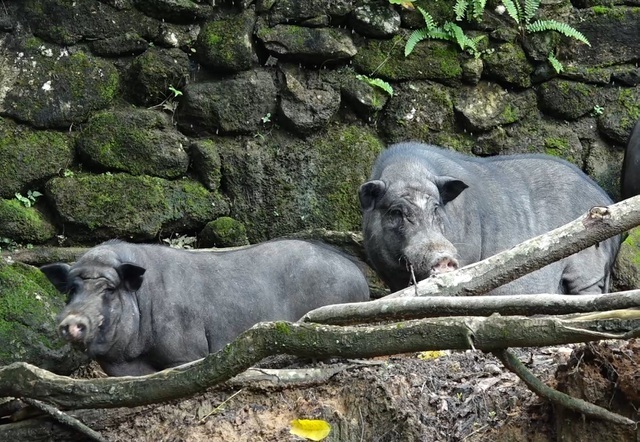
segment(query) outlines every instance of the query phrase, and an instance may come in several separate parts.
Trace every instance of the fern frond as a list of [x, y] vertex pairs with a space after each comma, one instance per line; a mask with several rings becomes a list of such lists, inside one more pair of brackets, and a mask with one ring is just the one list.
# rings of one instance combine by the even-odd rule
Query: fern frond
[[591, 46], [589, 42], [585, 36], [574, 28], [567, 24], [558, 22], [554, 20], [538, 20], [526, 26], [527, 32], [542, 32], [551, 30], [556, 31], [568, 37], [570, 37]]
[[549, 62], [557, 73], [561, 73], [564, 69], [564, 68], [561, 62], [556, 58], [552, 52], [550, 52], [547, 58]]
[[477, 21], [481, 21], [483, 16], [485, 7], [487, 2], [487, 0], [473, 0], [472, 5], [472, 13], [473, 19]]
[[460, 49], [464, 50], [469, 47], [472, 49], [475, 49], [475, 43], [468, 37], [464, 33], [461, 27], [451, 22], [447, 22], [444, 26], [444, 31], [450, 35], [452, 40], [456, 42], [460, 48]]
[[430, 31], [428, 33], [427, 37], [431, 39], [445, 40], [449, 41], [453, 41], [455, 37], [450, 33], [446, 31], [441, 27], [437, 27]]
[[356, 77], [359, 80], [363, 81], [371, 86], [379, 88], [386, 92], [389, 96], [393, 96], [393, 89], [391, 85], [385, 81], [379, 78], [373, 78], [363, 75], [358, 74]]
[[524, 7], [524, 23], [529, 24], [537, 12], [539, 8], [541, 0], [525, 0]]
[[404, 54], [406, 58], [413, 50], [416, 44], [425, 39], [429, 38], [429, 31], [426, 29], [419, 29], [412, 32], [405, 45]]
[[454, 11], [456, 15], [456, 21], [460, 21], [461, 20], [465, 17], [469, 4], [468, 0], [456, 0], [454, 7]]
[[418, 10], [421, 14], [425, 22], [426, 28], [428, 30], [430, 30], [436, 27], [435, 21], [434, 20], [430, 14], [422, 8], [418, 6], [417, 8]]
[[522, 14], [520, 12], [521, 8], [517, 0], [502, 0], [502, 2], [505, 7], [505, 9], [508, 14], [516, 23], [520, 24], [520, 18]]

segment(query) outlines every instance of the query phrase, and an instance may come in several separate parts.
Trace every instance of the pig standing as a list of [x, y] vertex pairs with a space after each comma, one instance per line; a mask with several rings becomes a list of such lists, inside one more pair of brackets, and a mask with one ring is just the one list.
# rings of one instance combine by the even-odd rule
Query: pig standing
[[328, 246], [303, 240], [277, 240], [237, 250], [218, 252], [185, 251], [157, 245], [139, 245], [116, 241], [109, 241], [91, 249], [71, 266], [61, 263], [46, 265], [40, 268], [60, 291], [69, 294], [68, 303], [59, 316], [59, 331], [65, 339], [84, 348], [91, 358], [95, 358], [108, 375], [115, 376], [147, 374], [201, 358], [220, 349], [242, 332], [260, 321], [283, 320], [295, 321], [311, 310], [324, 305], [368, 300], [369, 294], [368, 284], [361, 269], [354, 259]]
[[629, 138], [626, 148], [623, 162], [621, 180], [621, 196], [623, 200], [640, 194], [640, 119], [634, 126]]
[[[359, 195], [363, 216], [364, 244], [370, 263], [393, 292], [409, 286], [412, 266], [417, 280], [422, 280], [435, 273], [448, 271], [479, 261], [524, 241], [574, 220], [594, 206], [605, 206], [613, 203], [602, 189], [579, 169], [565, 161], [549, 156], [531, 154], [477, 158], [429, 145], [414, 143], [399, 143], [385, 150], [376, 161], [370, 180], [360, 187]], [[620, 241], [616, 236], [494, 290], [491, 294], [546, 293], [602, 293], [608, 290], [610, 270], [619, 249]]]

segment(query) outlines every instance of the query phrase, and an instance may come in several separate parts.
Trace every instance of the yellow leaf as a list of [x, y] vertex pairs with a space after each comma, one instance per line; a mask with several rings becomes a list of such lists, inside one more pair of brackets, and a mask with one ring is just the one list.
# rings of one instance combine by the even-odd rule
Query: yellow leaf
[[424, 360], [426, 360], [435, 359], [445, 355], [446, 353], [443, 351], [423, 351], [418, 354], [418, 358]]
[[329, 434], [331, 430], [331, 425], [327, 422], [323, 420], [318, 420], [299, 419], [291, 421], [291, 426], [290, 433], [314, 441], [320, 441], [326, 438]]

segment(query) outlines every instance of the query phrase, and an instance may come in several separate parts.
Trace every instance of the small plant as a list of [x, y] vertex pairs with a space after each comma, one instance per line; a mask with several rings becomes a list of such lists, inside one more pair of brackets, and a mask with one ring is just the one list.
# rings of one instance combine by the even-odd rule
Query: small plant
[[387, 93], [391, 98], [394, 92], [391, 85], [385, 81], [379, 78], [373, 78], [363, 75], [358, 74], [356, 77], [357, 79], [366, 83], [371, 86], [376, 87], [382, 90]]
[[172, 85], [169, 85], [168, 89], [171, 94], [158, 104], [150, 107], [150, 109], [157, 108], [161, 108], [165, 111], [170, 112], [172, 117], [172, 123], [174, 122], [173, 118], [179, 104], [177, 98], [183, 95], [183, 92]]
[[[556, 31], [563, 35], [577, 40], [591, 47], [589, 42], [585, 36], [573, 27], [565, 23], [561, 23], [555, 20], [533, 20], [539, 8], [541, 0], [524, 0], [524, 7], [519, 0], [502, 0], [505, 9], [508, 14], [518, 25], [522, 36], [528, 33], [534, 33], [550, 31]], [[548, 56], [549, 63], [553, 66], [558, 74], [564, 69], [560, 61], [551, 52]]]
[[196, 237], [192, 237], [185, 235], [179, 235], [172, 238], [164, 238], [162, 241], [168, 244], [171, 248], [186, 249], [192, 249], [196, 242]]
[[266, 124], [271, 122], [271, 113], [267, 113], [265, 116], [261, 117], [261, 120], [263, 124]]
[[591, 114], [593, 115], [591, 116], [599, 116], [603, 114], [604, 110], [603, 106], [595, 105], [592, 110]]
[[65, 169], [63, 173], [63, 176], [66, 177], [72, 177], [74, 176], [74, 172], [68, 169]]
[[14, 250], [19, 246], [16, 242], [9, 238], [5, 237], [0, 237], [0, 253], [3, 249], [6, 250]]
[[485, 36], [480, 36], [473, 38], [468, 37], [464, 32], [460, 26], [452, 22], [447, 22], [442, 26], [438, 26], [431, 15], [421, 7], [417, 7], [425, 22], [425, 28], [415, 30], [410, 36], [405, 46], [405, 56], [410, 55], [418, 42], [427, 39], [437, 39], [449, 41], [456, 43], [462, 51], [466, 51], [475, 56], [479, 54], [477, 47], [478, 44]]
[[15, 198], [23, 205], [28, 208], [33, 206], [38, 198], [43, 195], [43, 194], [37, 191], [33, 191], [29, 190], [27, 193], [27, 196], [24, 196], [19, 193], [15, 193]]

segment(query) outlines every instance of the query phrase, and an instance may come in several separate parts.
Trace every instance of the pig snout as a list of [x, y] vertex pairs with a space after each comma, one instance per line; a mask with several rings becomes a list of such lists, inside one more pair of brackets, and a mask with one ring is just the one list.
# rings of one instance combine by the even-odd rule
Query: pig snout
[[437, 253], [430, 267], [430, 271], [432, 275], [444, 273], [453, 271], [458, 269], [459, 265], [458, 261], [452, 255], [447, 252], [443, 251]]
[[66, 340], [72, 342], [82, 342], [86, 336], [89, 322], [87, 318], [81, 315], [72, 314], [64, 318], [59, 324], [58, 329], [61, 336]]

